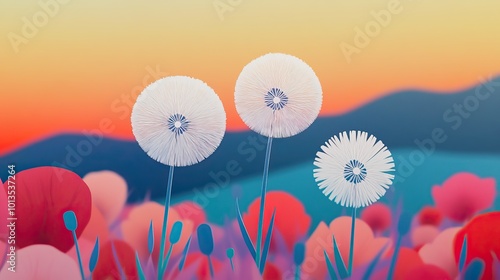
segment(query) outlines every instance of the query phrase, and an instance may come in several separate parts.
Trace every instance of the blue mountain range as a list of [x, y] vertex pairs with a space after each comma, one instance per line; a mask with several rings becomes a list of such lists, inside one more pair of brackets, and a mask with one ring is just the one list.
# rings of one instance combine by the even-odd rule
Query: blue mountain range
[[[318, 118], [307, 130], [296, 136], [273, 141], [270, 167], [271, 171], [313, 161], [316, 153], [324, 142], [334, 135], [346, 130], [363, 130], [375, 135], [391, 149], [401, 148], [414, 150], [414, 159], [437, 151], [482, 154], [500, 154], [500, 77], [456, 93], [438, 94], [416, 90], [408, 90], [391, 94], [344, 115]], [[97, 138], [92, 135], [81, 135], [63, 134], [48, 138], [0, 157], [0, 166], [15, 163], [19, 171], [34, 167], [51, 165], [67, 168], [82, 176], [92, 171], [107, 170], [115, 171], [125, 178], [129, 186], [131, 202], [142, 200], [147, 195], [154, 199], [163, 197], [168, 173], [168, 167], [154, 161], [145, 154], [135, 141], [126, 141], [107, 138]], [[266, 139], [251, 131], [226, 134], [220, 146], [213, 155], [197, 165], [175, 169], [173, 194], [184, 193], [196, 187], [212, 184], [223, 186], [239, 180], [262, 172]], [[0, 177], [5, 181], [8, 174], [2, 173]]]

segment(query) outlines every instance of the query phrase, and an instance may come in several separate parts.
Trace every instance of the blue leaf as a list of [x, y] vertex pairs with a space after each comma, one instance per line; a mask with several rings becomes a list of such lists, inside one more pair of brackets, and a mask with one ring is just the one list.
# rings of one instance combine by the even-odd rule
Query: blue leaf
[[335, 237], [333, 235], [334, 252], [335, 260], [338, 272], [341, 279], [343, 279], [347, 278], [349, 274], [348, 273], [347, 269], [340, 253]]
[[150, 224], [148, 238], [148, 249], [150, 254], [152, 254], [154, 246], [154, 233], [153, 224], [152, 220], [150, 220]]
[[273, 213], [269, 224], [263, 249], [262, 254], [262, 258], [260, 261], [260, 273], [262, 274], [264, 271], [266, 261], [269, 249], [270, 244], [272, 237], [272, 233], [274, 224], [276, 209], [276, 207], [273, 211]]
[[67, 211], [63, 214], [63, 218], [65, 226], [69, 231], [75, 231], [77, 228], [77, 219], [75, 213], [72, 211]]
[[485, 265], [484, 261], [478, 258], [474, 258], [470, 263], [468, 267], [466, 268], [463, 279], [472, 280], [479, 280], [481, 277], [484, 271]]
[[252, 243], [247, 230], [243, 222], [242, 216], [240, 211], [239, 206], [238, 200], [236, 200], [237, 218], [239, 226], [241, 232], [245, 243], [254, 260], [255, 260], [256, 256], [256, 252], [254, 247]]
[[139, 257], [137, 251], [136, 253], [136, 265], [138, 270], [139, 278], [141, 280], [146, 280], [146, 278], [140, 262]]
[[377, 264], [382, 256], [383, 252], [385, 251], [388, 246], [388, 244], [387, 242], [380, 251], [379, 251], [375, 257], [370, 263], [366, 270], [362, 279], [365, 280], [369, 280], [374, 271]]
[[199, 247], [201, 252], [206, 256], [210, 256], [213, 251], [213, 245], [214, 247], [213, 240], [212, 231], [211, 227], [207, 224], [200, 224], [197, 229], [197, 234]]
[[300, 266], [303, 262], [305, 258], [305, 247], [304, 243], [297, 243], [294, 248], [294, 263], [296, 266]]
[[467, 256], [467, 236], [465, 236], [462, 245], [459, 260], [459, 271], [461, 272], [463, 269], [464, 268]]
[[187, 242], [183, 250], [182, 257], [178, 267], [180, 272], [181, 271], [182, 271], [189, 249], [191, 240], [191, 235]]
[[96, 240], [89, 262], [89, 271], [92, 273], [94, 270], [98, 261], [99, 253], [99, 238], [96, 238]]
[[409, 232], [411, 224], [412, 217], [409, 213], [405, 212], [401, 213], [398, 223], [398, 233], [400, 236], [404, 236], [405, 235]]
[[171, 244], [176, 244], [179, 240], [181, 236], [183, 225], [184, 224], [180, 221], [176, 221], [172, 227], [169, 239]]
[[338, 279], [333, 266], [332, 263], [329, 258], [326, 252], [327, 251], [324, 251], [324, 255], [326, 264], [329, 272], [330, 277], [332, 280], [336, 280]]

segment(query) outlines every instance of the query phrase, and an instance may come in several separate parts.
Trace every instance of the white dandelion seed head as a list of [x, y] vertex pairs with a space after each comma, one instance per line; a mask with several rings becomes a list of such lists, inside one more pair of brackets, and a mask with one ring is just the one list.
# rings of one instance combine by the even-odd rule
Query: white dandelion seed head
[[187, 166], [195, 164], [203, 160], [212, 154], [220, 144], [224, 135], [226, 126], [226, 115], [221, 101], [213, 89], [202, 81], [193, 78], [181, 76], [172, 76], [157, 80], [144, 89], [137, 99], [131, 114], [132, 130], [135, 137], [141, 148], [153, 159], [164, 164], [172, 166]]
[[319, 187], [328, 198], [334, 201], [342, 206], [358, 208], [367, 206], [375, 202], [383, 196], [391, 184], [394, 177], [393, 173], [395, 165], [391, 153], [383, 143], [375, 137], [365, 132], [357, 131], [343, 132], [338, 135], [331, 138], [321, 147], [321, 151], [317, 152], [314, 164], [317, 168], [313, 170], [315, 179]]
[[301, 132], [310, 126], [318, 116], [322, 103], [322, 89], [318, 78], [310, 66], [300, 59], [290, 55], [275, 53], [270, 53], [255, 59], [244, 67], [237, 80], [235, 90], [235, 102], [237, 111], [242, 119], [249, 128], [264, 136], [278, 138], [290, 137]]

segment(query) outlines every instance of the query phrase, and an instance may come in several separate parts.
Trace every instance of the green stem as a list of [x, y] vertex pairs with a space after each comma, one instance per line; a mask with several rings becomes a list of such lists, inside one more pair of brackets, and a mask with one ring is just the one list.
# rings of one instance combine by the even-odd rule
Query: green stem
[[158, 280], [162, 280], [163, 276], [162, 266], [163, 262], [163, 258], [165, 249], [165, 245], [167, 226], [168, 217], [168, 213], [170, 205], [170, 200], [172, 187], [174, 168], [172, 165], [169, 170], [166, 195], [165, 202], [164, 215], [163, 219], [162, 232], [160, 247], [159, 259], [158, 264], [158, 272], [157, 274]]
[[258, 224], [258, 228], [256, 248], [256, 263], [258, 268], [260, 269], [261, 247], [262, 238], [263, 230], [263, 223], [265, 200], [267, 188], [268, 176], [269, 167], [272, 141], [273, 138], [270, 136], [267, 143], [265, 159], [264, 167], [262, 184], [261, 193], [260, 208]]
[[351, 229], [351, 236], [349, 254], [348, 273], [349, 276], [351, 276], [352, 272], [353, 261], [354, 251], [354, 240], [356, 213], [356, 211], [357, 207], [354, 207], [353, 210], [352, 214]]

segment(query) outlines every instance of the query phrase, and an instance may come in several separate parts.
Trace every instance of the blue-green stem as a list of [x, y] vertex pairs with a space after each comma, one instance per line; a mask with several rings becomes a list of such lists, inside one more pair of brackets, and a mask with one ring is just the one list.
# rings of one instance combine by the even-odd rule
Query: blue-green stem
[[351, 236], [349, 254], [348, 271], [348, 275], [351, 276], [352, 272], [353, 261], [354, 251], [355, 228], [356, 212], [357, 208], [356, 205], [353, 209], [352, 215], [351, 228]]
[[165, 258], [164, 263], [163, 261], [161, 268], [162, 272], [162, 276], [163, 275], [165, 271], [168, 264], [169, 259], [170, 259], [173, 248], [173, 244], [170, 244], [169, 249]]
[[82, 279], [83, 280], [85, 280], [84, 272], [83, 267], [80, 251], [77, 238], [76, 231], [72, 231], [72, 233], [75, 245], [77, 255], [79, 264], [80, 271]]
[[210, 256], [208, 256], [208, 261], [210, 273], [211, 279], [213, 279], [214, 275], [214, 273], [213, 264]]
[[395, 268], [397, 259], [398, 257], [399, 251], [401, 244], [402, 236], [400, 235], [398, 235], [392, 259], [390, 265], [387, 277], [388, 280], [392, 280], [393, 278]]
[[298, 265], [296, 265], [295, 274], [295, 280], [300, 280], [300, 266]]
[[[172, 165], [169, 170], [165, 203], [163, 222], [161, 236], [160, 251], [159, 255], [158, 268], [158, 280], [162, 280], [163, 276], [163, 270], [161, 269], [163, 265], [163, 259], [165, 248], [166, 233], [167, 229], [168, 213], [170, 205], [170, 201], [173, 179], [174, 168]], [[166, 263], [165, 266], [167, 265]]]
[[260, 269], [261, 245], [263, 229], [263, 223], [265, 200], [267, 188], [268, 176], [269, 167], [272, 141], [273, 138], [270, 136], [267, 143], [265, 159], [264, 167], [262, 184], [261, 193], [260, 208], [258, 224], [258, 228], [256, 248], [256, 263], [258, 268]]

